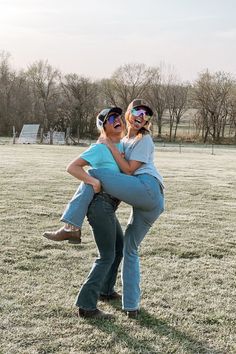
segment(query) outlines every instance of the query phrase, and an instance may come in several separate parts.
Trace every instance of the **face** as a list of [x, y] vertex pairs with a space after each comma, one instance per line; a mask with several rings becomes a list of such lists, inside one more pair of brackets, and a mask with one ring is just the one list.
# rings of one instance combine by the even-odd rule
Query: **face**
[[124, 129], [124, 124], [120, 115], [119, 114], [114, 112], [114, 113], [111, 112], [108, 116], [105, 123], [104, 124], [104, 128], [107, 136], [117, 134], [122, 134]]
[[147, 109], [146, 111], [145, 107], [137, 107], [130, 110], [130, 114], [128, 119], [129, 125], [130, 125], [132, 129], [139, 130], [148, 122], [149, 122], [151, 118], [148, 114]]

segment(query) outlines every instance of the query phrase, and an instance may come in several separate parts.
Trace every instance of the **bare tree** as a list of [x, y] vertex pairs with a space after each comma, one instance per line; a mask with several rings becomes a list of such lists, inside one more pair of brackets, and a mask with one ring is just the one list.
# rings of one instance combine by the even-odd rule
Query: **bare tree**
[[55, 119], [57, 116], [56, 114], [59, 97], [58, 83], [59, 75], [59, 71], [47, 63], [49, 62], [40, 60], [40, 61], [33, 63], [28, 69], [26, 74], [32, 86], [32, 90], [34, 97], [34, 110], [33, 108], [34, 115], [38, 115], [39, 120], [45, 129], [49, 129], [49, 127], [53, 127]]
[[80, 137], [85, 136], [91, 136], [95, 131], [95, 127], [96, 127], [94, 118], [98, 109], [98, 85], [87, 78], [80, 76], [76, 74], [69, 74], [64, 77], [61, 82], [61, 86], [67, 101], [67, 103], [64, 107], [64, 111], [66, 108], [70, 121], [72, 129], [72, 132], [76, 133], [79, 141]]
[[143, 64], [126, 64], [119, 67], [110, 78], [96, 81], [74, 74], [63, 76], [46, 61], [41, 60], [34, 63], [25, 71], [17, 72], [10, 67], [10, 53], [0, 52], [0, 134], [11, 135], [13, 124], [18, 132], [24, 123], [39, 123], [46, 129], [54, 129], [65, 131], [67, 127], [71, 128], [73, 134], [82, 137], [95, 136], [97, 132], [95, 118], [99, 110], [106, 106], [116, 105], [122, 107], [124, 111], [134, 98], [145, 98], [153, 108], [158, 130], [158, 136], [161, 137], [165, 111], [169, 113], [169, 140], [175, 140], [180, 121], [184, 113], [189, 107], [189, 96], [191, 95], [191, 105], [197, 112], [194, 118], [195, 124], [205, 143], [210, 138], [215, 142], [220, 142], [228, 132], [236, 137], [236, 83], [230, 74], [219, 72], [212, 74], [207, 70], [200, 75], [192, 87], [178, 80], [173, 67], [163, 64], [158, 67], [148, 67]]
[[136, 98], [141, 97], [145, 98], [147, 95], [147, 90], [153, 78], [153, 72], [151, 68], [147, 67], [143, 64], [125, 64], [127, 65], [120, 66], [113, 74], [110, 80], [103, 80], [103, 91], [106, 98], [105, 102], [108, 104], [116, 105], [126, 109], [128, 105], [132, 100]]
[[8, 134], [9, 130], [12, 129], [12, 125], [14, 110], [12, 103], [13, 97], [14, 86], [16, 78], [16, 72], [11, 70], [9, 60], [10, 54], [3, 51], [0, 54], [0, 134]]
[[236, 144], [236, 86], [234, 83], [229, 101], [229, 133], [231, 134], [233, 133], [234, 135], [234, 139]]
[[12, 124], [15, 126], [18, 133], [22, 127], [26, 123], [37, 123], [37, 118], [32, 117], [32, 108], [33, 102], [31, 88], [27, 80], [27, 78], [24, 72], [20, 71], [16, 76], [13, 90], [12, 106], [14, 109], [14, 113], [12, 116]]
[[158, 137], [161, 137], [162, 133], [162, 120], [166, 105], [165, 85], [164, 78], [161, 71], [159, 67], [154, 67], [151, 69], [152, 73], [152, 80], [146, 94], [147, 99], [156, 114], [155, 114], [157, 126], [158, 128]]
[[[172, 139], [172, 135], [175, 142], [178, 126], [180, 122], [181, 118], [186, 111], [187, 110], [187, 106], [188, 90], [189, 86], [188, 85], [180, 84], [174, 84], [170, 83], [165, 87], [166, 104], [169, 114], [169, 136], [170, 142]], [[173, 128], [174, 130], [174, 135], [173, 132]]]
[[230, 98], [233, 85], [233, 80], [230, 74], [222, 72], [217, 72], [211, 75], [208, 70], [200, 75], [194, 86], [194, 93], [193, 93], [195, 102], [198, 109], [198, 122], [201, 123], [202, 129], [202, 135], [205, 143], [207, 140], [209, 135], [211, 136], [213, 141], [218, 142], [224, 137], [225, 127], [229, 119]]

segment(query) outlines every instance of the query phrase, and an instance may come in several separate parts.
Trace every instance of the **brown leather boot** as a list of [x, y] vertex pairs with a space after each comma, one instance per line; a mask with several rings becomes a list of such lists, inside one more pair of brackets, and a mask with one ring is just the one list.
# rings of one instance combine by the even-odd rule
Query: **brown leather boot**
[[122, 296], [118, 293], [115, 291], [113, 293], [109, 295], [105, 294], [100, 294], [99, 299], [101, 301], [107, 302], [112, 301], [117, 301], [122, 299]]
[[126, 311], [126, 313], [127, 317], [133, 319], [137, 319], [140, 312], [140, 310], [135, 310], [131, 311]]
[[100, 319], [104, 319], [109, 320], [114, 319], [114, 315], [104, 312], [98, 309], [92, 310], [85, 310], [81, 308], [79, 308], [78, 316], [83, 318]]
[[62, 228], [58, 229], [60, 230], [49, 232], [44, 232], [43, 236], [48, 239], [50, 240], [57, 241], [63, 241], [68, 240], [69, 243], [80, 244], [81, 242], [81, 230], [73, 231], [66, 231], [63, 226]]

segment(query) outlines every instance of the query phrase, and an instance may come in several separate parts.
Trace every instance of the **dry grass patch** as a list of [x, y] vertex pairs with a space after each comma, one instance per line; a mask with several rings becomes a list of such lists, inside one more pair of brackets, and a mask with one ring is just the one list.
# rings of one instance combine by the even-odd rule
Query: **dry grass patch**
[[[166, 210], [145, 239], [140, 250], [142, 269], [142, 311], [139, 321], [128, 320], [122, 312], [119, 304], [101, 304], [101, 308], [116, 314], [116, 318], [113, 322], [89, 321], [77, 318], [74, 303], [76, 295], [96, 255], [96, 250], [87, 221], [83, 228], [83, 243], [78, 246], [61, 243], [51, 243], [42, 237], [43, 230], [57, 228], [61, 213], [78, 183], [65, 172], [65, 165], [83, 150], [77, 147], [28, 145], [0, 145], [0, 167], [1, 193], [0, 216], [2, 252], [0, 258], [1, 286], [1, 335], [0, 354], [32, 354], [129, 353], [164, 353], [193, 354], [200, 353], [223, 354], [236, 353], [235, 313], [236, 307], [236, 260], [236, 164], [235, 149], [218, 148], [213, 156], [210, 149], [185, 147], [179, 154], [178, 149], [159, 147], [156, 156], [156, 162], [165, 179], [166, 189]], [[129, 214], [129, 207], [122, 203], [118, 214], [124, 228]], [[117, 290], [121, 290], [120, 279]]]

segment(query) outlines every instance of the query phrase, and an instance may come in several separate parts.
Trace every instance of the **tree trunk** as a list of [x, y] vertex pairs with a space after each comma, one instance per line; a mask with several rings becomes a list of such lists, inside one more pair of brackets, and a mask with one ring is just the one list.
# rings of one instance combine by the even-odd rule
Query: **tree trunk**
[[80, 141], [80, 128], [78, 124], [77, 129], [77, 135], [78, 145]]
[[170, 125], [169, 136], [169, 140], [171, 143], [172, 139], [172, 135], [173, 125], [173, 121], [170, 121]]
[[208, 126], [206, 129], [206, 130], [204, 138], [204, 143], [206, 143], [208, 137], [209, 131], [210, 130]]
[[53, 145], [53, 130], [51, 127], [49, 133], [49, 137], [50, 143], [49, 141], [50, 145]]
[[162, 123], [161, 125], [162, 121], [162, 117], [158, 116], [157, 121], [158, 133], [158, 137], [161, 137], [162, 131]]

